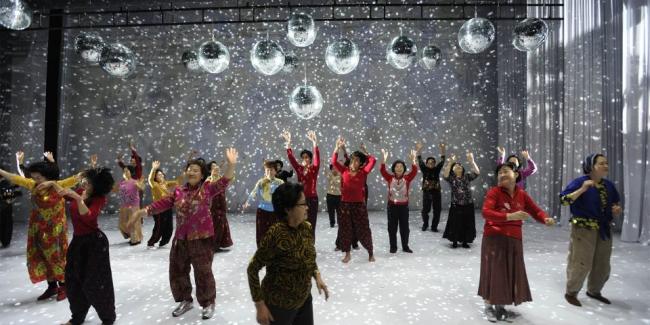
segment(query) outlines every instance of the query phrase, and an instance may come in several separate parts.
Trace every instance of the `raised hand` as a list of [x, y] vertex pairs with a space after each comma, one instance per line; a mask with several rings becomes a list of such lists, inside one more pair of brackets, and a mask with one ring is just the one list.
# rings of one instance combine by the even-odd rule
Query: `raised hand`
[[526, 162], [529, 158], [529, 152], [527, 150], [523, 150], [522, 152], [521, 150], [521, 154], [525, 161], [526, 159]]
[[134, 143], [133, 144], [132, 140], [129, 140], [128, 144], [129, 148], [133, 151], [137, 151], [136, 150]]
[[159, 169], [161, 164], [160, 161], [155, 160], [155, 161], [152, 162], [152, 169], [155, 170]]
[[420, 153], [423, 148], [423, 144], [422, 143], [418, 141], [417, 143], [416, 141], [415, 147], [415, 151], [416, 149], [417, 153]]
[[384, 165], [387, 161], [389, 154], [387, 150], [382, 148], [381, 151], [383, 159], [383, 160]]
[[97, 166], [97, 162], [98, 158], [97, 154], [94, 154], [90, 156], [90, 165], [93, 169], [94, 168]]
[[451, 154], [451, 156], [449, 158], [450, 163], [452, 163], [456, 161], [456, 156], [455, 154]]
[[226, 156], [228, 164], [233, 165], [237, 163], [238, 155], [238, 151], [234, 148], [231, 147], [226, 150]]
[[311, 130], [307, 132], [307, 138], [312, 142], [315, 147], [317, 143], [317, 137], [315, 132]]
[[439, 149], [442, 153], [443, 152], [446, 150], [446, 145], [444, 143], [440, 143], [439, 145]]
[[44, 152], [44, 155], [47, 160], [51, 163], [54, 163], [55, 162], [54, 157], [52, 152], [48, 151]]
[[116, 158], [118, 162], [122, 162], [123, 161], [122, 154], [118, 154], [117, 153]]
[[23, 151], [17, 151], [16, 154], [16, 158], [19, 164], [22, 165], [24, 162], [24, 157], [25, 155]]
[[499, 154], [503, 156], [504, 154], [505, 156], [505, 148], [500, 146], [497, 146], [497, 150], [499, 153]]
[[288, 130], [284, 130], [281, 134], [281, 137], [284, 138], [285, 142], [285, 145], [288, 147], [290, 145], [291, 141], [291, 134]]
[[345, 140], [340, 136], [339, 136], [336, 142], [336, 146], [335, 147], [337, 152], [340, 149], [345, 147]]
[[469, 163], [470, 161], [470, 163], [474, 161], [474, 158], [472, 153], [471, 152], [467, 152], [466, 157], [468, 161]]
[[413, 162], [411, 163], [416, 164], [416, 158], [418, 151], [416, 150], [411, 150], [408, 156], [408, 158]]

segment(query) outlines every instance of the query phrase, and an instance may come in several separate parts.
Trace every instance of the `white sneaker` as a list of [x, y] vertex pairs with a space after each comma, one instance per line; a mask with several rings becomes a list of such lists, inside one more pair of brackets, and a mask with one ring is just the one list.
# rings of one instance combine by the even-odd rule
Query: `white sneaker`
[[184, 301], [180, 303], [179, 303], [178, 307], [172, 312], [173, 317], [177, 317], [187, 312], [188, 311], [193, 308], [193, 304], [192, 301]]
[[208, 306], [203, 308], [202, 313], [202, 319], [209, 319], [213, 316], [215, 308], [215, 304], [213, 303]]

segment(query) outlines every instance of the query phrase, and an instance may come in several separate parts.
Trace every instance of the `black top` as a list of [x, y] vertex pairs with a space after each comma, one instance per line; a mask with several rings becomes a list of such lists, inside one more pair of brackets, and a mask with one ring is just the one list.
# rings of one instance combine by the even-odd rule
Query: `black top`
[[284, 170], [280, 170], [277, 174], [276, 177], [282, 180], [286, 183], [288, 178], [293, 177], [294, 171], [292, 170], [288, 172]]
[[420, 169], [423, 175], [422, 188], [423, 191], [440, 191], [440, 180], [439, 176], [442, 169], [444, 165], [445, 159], [445, 155], [441, 155], [440, 160], [437, 165], [432, 168], [427, 167], [425, 163], [422, 159], [422, 155], [418, 155], [417, 158]]
[[17, 191], [18, 186], [11, 183], [5, 179], [0, 179], [0, 207], [4, 208], [4, 207], [13, 203], [14, 199], [22, 194], [18, 189]]

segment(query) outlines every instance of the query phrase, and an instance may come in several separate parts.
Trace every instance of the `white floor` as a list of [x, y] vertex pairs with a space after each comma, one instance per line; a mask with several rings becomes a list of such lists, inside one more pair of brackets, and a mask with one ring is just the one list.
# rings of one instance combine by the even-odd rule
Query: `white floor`
[[[483, 301], [476, 295], [479, 272], [480, 240], [482, 225], [478, 211], [477, 216], [479, 235], [471, 249], [451, 249], [440, 233], [422, 232], [419, 213], [411, 211], [411, 244], [414, 254], [389, 254], [385, 212], [370, 213], [377, 263], [368, 263], [365, 250], [353, 251], [353, 261], [347, 266], [340, 262], [341, 254], [333, 251], [337, 228], [330, 228], [326, 214], [319, 215], [317, 234], [318, 265], [332, 295], [327, 302], [314, 291], [315, 324], [490, 324], [482, 316]], [[215, 255], [213, 268], [217, 283], [217, 310], [214, 319], [201, 321], [199, 305], [179, 319], [170, 316], [175, 305], [170, 293], [167, 273], [169, 248], [147, 250], [145, 245], [129, 247], [116, 230], [117, 219], [113, 216], [103, 218], [102, 225], [111, 243], [111, 259], [115, 288], [118, 318], [116, 324], [255, 324], [255, 311], [249, 292], [246, 274], [247, 263], [254, 252], [254, 216], [249, 214], [230, 214], [229, 218], [235, 246], [229, 251]], [[520, 314], [513, 324], [650, 324], [650, 249], [646, 246], [621, 242], [616, 237], [612, 266], [612, 275], [603, 292], [614, 304], [604, 305], [581, 294], [582, 308], [570, 306], [563, 300], [568, 233], [564, 228], [550, 228], [530, 223], [525, 226], [524, 242], [526, 265], [534, 301], [512, 308]], [[45, 288], [45, 284], [32, 285], [28, 279], [25, 263], [25, 225], [17, 223], [11, 247], [0, 250], [0, 324], [52, 324], [67, 321], [69, 317], [68, 303], [54, 301], [36, 302], [36, 298]], [[91, 309], [86, 324], [100, 324], [95, 312]], [[150, 234], [152, 222], [149, 218], [145, 224], [145, 239]]]

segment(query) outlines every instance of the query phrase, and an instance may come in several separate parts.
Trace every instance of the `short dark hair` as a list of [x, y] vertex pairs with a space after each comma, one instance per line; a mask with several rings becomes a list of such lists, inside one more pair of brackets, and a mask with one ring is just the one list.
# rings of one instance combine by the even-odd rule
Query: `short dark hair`
[[114, 179], [110, 169], [105, 167], [99, 167], [97, 168], [92, 168], [88, 169], [83, 172], [83, 177], [91, 184], [92, 188], [92, 192], [89, 198], [90, 199], [98, 197], [105, 196], [110, 193], [114, 185]]
[[304, 186], [300, 183], [287, 182], [282, 184], [273, 192], [272, 197], [272, 203], [274, 211], [280, 220], [285, 221], [287, 220], [287, 210], [295, 207], [300, 199], [300, 195], [304, 190]]
[[459, 162], [454, 162], [451, 167], [452, 172], [453, 174], [453, 167], [454, 169], [455, 165], [459, 165], [462, 169], [461, 175], [462, 177], [465, 173], [465, 169], [463, 165]]
[[161, 169], [159, 168], [155, 170], [154, 173], [154, 181], [156, 181], [155, 178], [156, 177], [158, 172], [162, 173], [165, 177], [166, 176], [165, 172]]
[[510, 158], [514, 158], [513, 157], [517, 160], [517, 163], [520, 167], [522, 164], [522, 162], [520, 158], [515, 154], [508, 156], [504, 163], [510, 160]]
[[391, 170], [394, 174], [395, 173], [395, 169], [397, 164], [402, 164], [404, 170], [403, 173], [406, 173], [407, 169], [407, 167], [404, 161], [400, 160], [396, 160], [393, 164], [392, 163]]
[[130, 165], [126, 165], [125, 168], [128, 169], [130, 173], [132, 178], [135, 178], [136, 177], [135, 172], [136, 170], [134, 166]]
[[276, 170], [277, 168], [277, 161], [271, 160], [265, 160], [263, 166], [264, 164], [264, 168], [267, 168]]
[[360, 165], [364, 165], [365, 164], [367, 160], [367, 156], [363, 153], [360, 151], [355, 151], [351, 154], [350, 159], [350, 160], [355, 157], [356, 157], [359, 159], [360, 163]]
[[521, 173], [519, 172], [520, 168], [521, 167], [517, 167], [514, 163], [506, 161], [506, 162], [497, 166], [495, 171], [495, 175], [498, 179], [498, 174], [500, 170], [504, 167], [508, 167], [509, 168], [515, 172], [519, 174], [518, 175], [516, 179], [516, 182], [519, 182], [521, 179]]
[[433, 157], [427, 157], [425, 163], [427, 163], [430, 161], [428, 160], [433, 160], [435, 165], [436, 161], [437, 160]]
[[313, 159], [313, 153], [310, 151], [306, 149], [305, 149], [300, 152], [300, 155], [301, 159], [303, 155], [306, 154], [307, 154], [310, 159]]
[[212, 160], [214, 161], [210, 161], [207, 165], [210, 170], [211, 170], [212, 166], [212, 164], [216, 164], [218, 167], [219, 165], [216, 161]]
[[202, 180], [205, 180], [210, 173], [204, 159], [202, 158], [198, 158], [196, 159], [192, 159], [187, 162], [184, 170], [187, 171], [187, 170], [191, 165], [195, 165], [199, 167], [202, 174]]
[[36, 162], [31, 164], [25, 169], [28, 174], [34, 173], [38, 173], [42, 175], [45, 179], [50, 180], [58, 180], [60, 171], [58, 165], [54, 163], [42, 161], [40, 162]]
[[279, 159], [275, 161], [277, 168], [281, 169], [283, 168], [283, 164], [282, 160]]
[[334, 166], [331, 164], [329, 164], [329, 169], [332, 170], [333, 170]]

